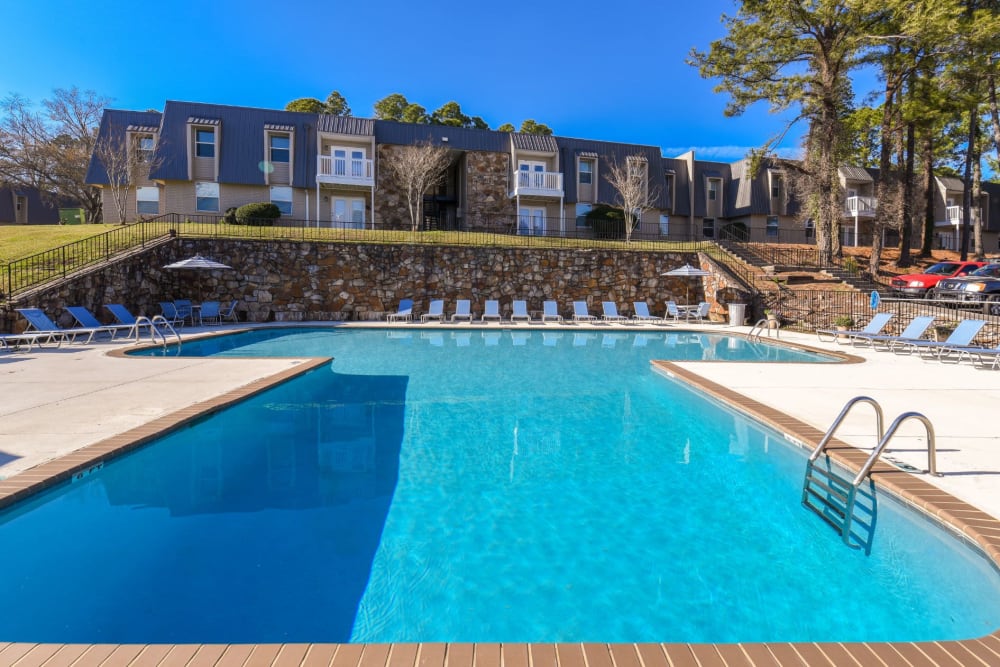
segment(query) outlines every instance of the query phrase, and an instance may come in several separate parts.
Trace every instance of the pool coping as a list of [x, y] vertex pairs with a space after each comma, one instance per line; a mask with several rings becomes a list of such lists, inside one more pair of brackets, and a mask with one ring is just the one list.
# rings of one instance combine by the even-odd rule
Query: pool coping
[[[309, 644], [256, 644], [108, 645], [0, 643], [0, 664], [105, 666], [186, 664], [195, 667], [210, 665], [333, 665], [337, 667], [681, 667], [789, 665], [937, 665], [1000, 664], [1000, 629], [983, 637], [957, 641], [845, 643], [628, 644], [576, 643], [499, 644], [491, 643]], [[135, 449], [164, 434], [288, 380], [329, 363], [330, 358], [305, 358], [297, 365], [157, 419], [0, 481], [0, 508], [100, 466], [105, 461]], [[882, 463], [873, 470], [872, 478], [882, 487], [976, 545], [995, 566], [1000, 568], [1000, 520], [911, 474]], [[707, 379], [672, 361], [651, 361], [654, 370], [691, 385], [736, 410], [750, 415], [804, 446], [815, 446], [824, 433], [801, 421]], [[858, 470], [868, 453], [835, 439], [828, 450], [831, 459], [849, 470]], [[786, 341], [765, 341], [840, 357], [846, 363], [859, 363], [864, 358]], [[107, 354], [148, 360], [160, 357], [136, 357], [119, 348]], [[206, 332], [207, 338], [230, 332]]]

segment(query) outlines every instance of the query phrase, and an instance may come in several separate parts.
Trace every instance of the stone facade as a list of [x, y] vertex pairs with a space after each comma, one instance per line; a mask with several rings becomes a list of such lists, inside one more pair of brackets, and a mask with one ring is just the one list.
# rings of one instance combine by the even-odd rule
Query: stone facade
[[467, 229], [475, 231], [505, 231], [504, 225], [513, 225], [516, 214], [514, 201], [509, 196], [510, 155], [506, 153], [471, 151], [466, 153], [465, 160], [466, 197], [467, 203], [465, 223]]
[[[374, 244], [370, 245], [239, 240], [211, 240], [180, 238], [103, 268], [96, 268], [58, 286], [21, 296], [13, 306], [37, 306], [58, 319], [61, 325], [71, 325], [64, 306], [85, 305], [105, 320], [104, 303], [122, 303], [136, 314], [159, 315], [159, 301], [189, 298], [197, 301], [238, 299], [241, 319], [251, 321], [324, 321], [369, 319], [394, 310], [401, 298], [414, 298], [416, 313], [424, 312], [432, 298], [443, 298], [451, 309], [456, 299], [469, 297], [478, 313], [486, 299], [500, 299], [502, 310], [509, 310], [512, 299], [526, 299], [530, 310], [541, 311], [543, 300], [558, 300], [563, 316], [571, 315], [573, 300], [586, 300], [593, 314], [601, 314], [601, 300], [615, 300], [622, 312], [632, 312], [631, 301], [647, 300], [653, 313], [664, 313], [666, 300], [682, 301], [688, 287], [691, 301], [705, 300], [704, 281], [660, 275], [674, 267], [698, 261], [691, 253], [666, 253]], [[232, 270], [166, 270], [163, 265], [198, 253], [232, 266]], [[16, 312], [3, 315], [4, 328], [9, 331], [17, 322]]]

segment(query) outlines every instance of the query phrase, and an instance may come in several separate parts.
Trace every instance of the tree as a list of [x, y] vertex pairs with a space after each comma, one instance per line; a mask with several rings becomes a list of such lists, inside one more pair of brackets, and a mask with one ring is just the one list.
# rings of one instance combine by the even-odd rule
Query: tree
[[449, 101], [436, 110], [431, 114], [431, 124], [458, 127], [467, 127], [471, 126], [471, 118], [463, 113], [459, 104], [454, 101]]
[[375, 102], [374, 107], [374, 114], [376, 119], [406, 122], [403, 119], [404, 112], [410, 104], [406, 98], [401, 94], [397, 93], [393, 93]]
[[523, 121], [520, 128], [521, 133], [537, 135], [551, 136], [553, 132], [548, 126], [537, 122], [532, 119], [528, 119]]
[[118, 222], [124, 224], [127, 220], [129, 193], [134, 193], [138, 185], [148, 178], [150, 171], [156, 168], [160, 162], [153, 151], [142, 143], [142, 138], [136, 135], [130, 135], [126, 127], [112, 125], [107, 127], [104, 136], [95, 144], [94, 155], [107, 173], [108, 183], [107, 187], [116, 210]]
[[66, 198], [80, 203], [87, 211], [89, 220], [99, 220], [101, 216], [101, 194], [84, 182], [95, 143], [102, 109], [110, 103], [110, 99], [99, 96], [93, 91], [83, 91], [75, 88], [54, 90], [52, 98], [43, 101], [44, 114], [34, 110], [28, 100], [15, 94], [5, 99], [0, 105], [3, 117], [0, 121], [0, 180], [38, 188], [46, 196]]
[[882, 111], [880, 107], [863, 106], [851, 111], [844, 119], [845, 142], [847, 146], [845, 158], [848, 163], [855, 166], [872, 168], [878, 166], [880, 143], [880, 127], [882, 116]]
[[[727, 32], [725, 37], [712, 43], [707, 53], [692, 49], [688, 62], [698, 67], [702, 76], [720, 80], [715, 91], [727, 93], [730, 98], [725, 110], [727, 116], [741, 115], [753, 102], [766, 101], [773, 112], [781, 112], [797, 106], [798, 114], [791, 122], [804, 119], [810, 124], [805, 139], [804, 181], [808, 189], [808, 209], [816, 223], [816, 238], [821, 261], [830, 262], [839, 251], [838, 232], [842, 206], [838, 169], [843, 153], [843, 120], [850, 106], [851, 90], [849, 73], [857, 64], [860, 36], [868, 33], [878, 18], [855, 9], [855, 3], [844, 0], [812, 0], [794, 1], [744, 0], [735, 16], [722, 16]], [[778, 140], [780, 135], [767, 143], [765, 149]]]
[[325, 103], [316, 98], [299, 98], [292, 101], [285, 105], [285, 110], [289, 111], [311, 113], [321, 113], [339, 116], [350, 116], [351, 110], [344, 96], [338, 91], [334, 90], [328, 96]]
[[323, 113], [325, 106], [323, 102], [315, 98], [298, 98], [287, 103], [285, 107], [286, 111], [310, 113]]
[[616, 191], [618, 204], [623, 210], [625, 221], [625, 241], [629, 242], [633, 231], [641, 221], [644, 212], [654, 207], [653, 203], [659, 196], [657, 187], [650, 189], [648, 181], [648, 165], [646, 159], [639, 155], [627, 156], [624, 164], [611, 160], [604, 177]]
[[382, 162], [390, 177], [405, 195], [411, 222], [411, 229], [417, 232], [422, 216], [423, 197], [427, 190], [443, 182], [447, 168], [451, 161], [450, 151], [444, 147], [432, 145], [428, 142], [394, 147]]
[[514, 125], [510, 123], [504, 123], [497, 128], [496, 131], [501, 132], [506, 132], [511, 133], [516, 131]]

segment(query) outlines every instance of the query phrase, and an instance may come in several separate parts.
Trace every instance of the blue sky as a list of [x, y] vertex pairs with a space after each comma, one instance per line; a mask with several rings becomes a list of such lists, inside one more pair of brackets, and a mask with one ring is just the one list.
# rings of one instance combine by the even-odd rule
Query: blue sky
[[[5, 31], [5, 58], [15, 58], [0, 66], [0, 97], [16, 92], [38, 103], [56, 88], [76, 86], [111, 97], [116, 109], [161, 109], [166, 99], [276, 108], [299, 96], [324, 98], [334, 88], [344, 94], [356, 116], [371, 116], [373, 102], [395, 91], [431, 110], [456, 99], [466, 114], [482, 116], [492, 127], [529, 118], [548, 124], [558, 135], [656, 145], [670, 157], [694, 147], [701, 159], [735, 160], [782, 129], [785, 122], [760, 103], [739, 119], [723, 117], [724, 99], [684, 61], [692, 46], [704, 49], [723, 34], [720, 14], [736, 10], [732, 0], [650, 2], [637, 0], [513, 3], [400, 2], [396, 0], [262, 2], [258, 0], [164, 3], [153, 6], [118, 1], [40, 0], [16, 3], [6, 9], [5, 24], [19, 29]], [[805, 127], [797, 127], [782, 143], [792, 151]]]

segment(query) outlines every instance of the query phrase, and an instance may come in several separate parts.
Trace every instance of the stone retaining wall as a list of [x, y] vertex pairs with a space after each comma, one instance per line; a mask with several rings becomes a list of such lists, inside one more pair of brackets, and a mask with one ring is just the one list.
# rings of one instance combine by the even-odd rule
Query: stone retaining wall
[[[529, 310], [541, 310], [543, 300], [558, 300], [563, 316], [571, 316], [573, 300], [587, 300], [592, 315], [601, 315], [601, 301], [614, 300], [623, 313], [632, 313], [631, 301], [647, 300], [653, 313], [664, 313], [666, 300], [684, 301], [687, 287], [690, 301], [717, 301], [713, 292], [706, 297], [703, 279], [667, 277], [660, 274], [688, 262], [714, 271], [714, 264], [701, 261], [692, 253], [668, 253], [371, 244], [367, 245], [237, 240], [206, 240], [181, 238], [104, 268], [95, 269], [59, 285], [21, 297], [15, 305], [38, 306], [65, 325], [72, 324], [63, 308], [68, 305], [86, 305], [103, 320], [109, 315], [101, 306], [108, 303], [122, 303], [136, 314], [159, 314], [159, 301], [189, 298], [197, 301], [238, 299], [241, 319], [252, 321], [350, 320], [371, 319], [395, 310], [400, 298], [414, 298], [416, 313], [425, 311], [430, 298], [445, 298], [447, 311], [453, 310], [455, 299], [470, 298], [477, 313], [486, 299], [500, 299], [502, 311], [508, 311], [512, 299], [527, 299]], [[162, 266], [197, 253], [232, 266], [233, 270], [166, 270]], [[16, 314], [6, 314], [4, 330], [17, 329]], [[730, 284], [724, 281], [719, 284], [725, 295]]]

